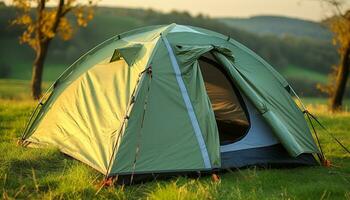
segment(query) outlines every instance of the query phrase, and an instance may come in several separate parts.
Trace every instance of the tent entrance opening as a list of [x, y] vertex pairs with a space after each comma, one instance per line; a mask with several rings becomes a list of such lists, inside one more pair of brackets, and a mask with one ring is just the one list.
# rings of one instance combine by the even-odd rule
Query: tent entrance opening
[[248, 113], [242, 97], [237, 89], [229, 78], [225, 70], [221, 64], [214, 58], [210, 52], [200, 57], [198, 61], [200, 68], [205, 84], [206, 90], [212, 105], [212, 108], [214, 112], [219, 133], [220, 145], [225, 145], [236, 142], [243, 138], [249, 130], [250, 126], [249, 117], [247, 114]]

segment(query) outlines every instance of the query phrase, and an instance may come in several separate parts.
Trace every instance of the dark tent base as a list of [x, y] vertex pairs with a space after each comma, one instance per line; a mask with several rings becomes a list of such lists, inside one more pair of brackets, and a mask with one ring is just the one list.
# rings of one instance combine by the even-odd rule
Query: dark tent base
[[[213, 173], [225, 173], [227, 169], [235, 169], [253, 166], [260, 168], [290, 168], [304, 166], [314, 166], [319, 165], [317, 161], [312, 154], [303, 154], [295, 158], [291, 157], [282, 145], [278, 144], [272, 146], [257, 148], [222, 153], [221, 154], [222, 165], [221, 168], [213, 171], [198, 171], [176, 172], [149, 173], [141, 174], [134, 174], [132, 184], [137, 184], [155, 180], [166, 180], [179, 177], [197, 178], [210, 175]], [[127, 185], [130, 184], [131, 176], [130, 174], [123, 175], [113, 176], [116, 184], [123, 184]]]
[[318, 163], [312, 154], [302, 154], [295, 158], [290, 156], [283, 146], [281, 144], [277, 144], [272, 146], [248, 149], [221, 153], [221, 160], [222, 160], [221, 164], [223, 169], [232, 168], [239, 168], [248, 166], [271, 167], [288, 167], [307, 166], [311, 166], [318, 165]]
[[[129, 174], [125, 175], [113, 176], [113, 177], [115, 184], [120, 185], [139, 184], [148, 182], [156, 180], [167, 180], [180, 177], [184, 177], [196, 179], [205, 176], [211, 175], [214, 171], [189, 171], [187, 172], [168, 172], [156, 173], [138, 174], [134, 174], [134, 175], [132, 183], [131, 182], [131, 175]], [[218, 172], [218, 171], [219, 170], [215, 171]]]

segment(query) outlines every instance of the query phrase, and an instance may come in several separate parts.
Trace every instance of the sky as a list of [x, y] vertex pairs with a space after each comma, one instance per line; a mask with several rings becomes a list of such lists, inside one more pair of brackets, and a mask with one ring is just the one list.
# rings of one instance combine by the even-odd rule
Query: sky
[[316, 21], [320, 21], [329, 15], [331, 12], [317, 0], [129, 0], [125, 1], [119, 0], [101, 0], [100, 4], [103, 5], [128, 7], [145, 8], [152, 8], [158, 10], [167, 12], [173, 10], [187, 11], [193, 14], [203, 13], [212, 17], [247, 17], [257, 15], [280, 15], [294, 17]]
[[[325, 6], [321, 4], [319, 0], [99, 0], [98, 6], [113, 6], [139, 8], [151, 8], [158, 11], [167, 12], [174, 10], [183, 11], [187, 11], [194, 15], [201, 13], [213, 17], [247, 17], [257, 15], [279, 15], [311, 20], [315, 21], [319, 21], [331, 15], [332, 11]], [[343, 0], [348, 1], [347, 8], [349, 8], [350, 0]], [[7, 3], [11, 2], [11, 0], [3, 0]], [[77, 0], [83, 2], [88, 0]]]

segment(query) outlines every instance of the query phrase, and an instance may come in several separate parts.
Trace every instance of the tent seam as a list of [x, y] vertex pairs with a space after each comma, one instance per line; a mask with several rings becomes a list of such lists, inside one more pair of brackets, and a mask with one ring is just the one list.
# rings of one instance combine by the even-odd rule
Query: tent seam
[[[144, 73], [148, 68], [148, 67], [152, 62], [154, 55], [158, 48], [160, 38], [158, 38], [150, 56], [149, 60], [148, 60], [144, 71], [140, 72], [140, 76], [139, 83], [135, 86], [134, 101], [137, 99], [138, 95], [139, 92], [142, 86], [144, 79]], [[117, 173], [111, 173], [111, 172], [113, 168], [114, 164], [117, 154], [117, 152], [113, 152], [118, 150], [116, 149], [112, 152], [115, 154], [110, 158], [112, 158], [109, 164], [108, 163], [109, 169], [107, 169], [106, 177], [110, 176], [110, 174], [119, 174]], [[125, 126], [122, 131], [121, 134], [124, 135], [127, 127], [128, 125], [128, 121], [127, 119], [124, 125], [126, 125]], [[131, 105], [127, 113], [126, 112], [126, 116], [130, 115], [134, 107], [135, 106]], [[120, 139], [120, 145], [121, 143], [123, 138]], [[154, 39], [156, 39], [155, 37]]]
[[176, 79], [178, 83], [181, 93], [187, 109], [188, 114], [190, 118], [192, 126], [194, 130], [197, 141], [199, 145], [203, 160], [205, 168], [211, 168], [211, 165], [208, 152], [206, 146], [203, 136], [202, 132], [199, 125], [198, 120], [194, 112], [194, 109], [190, 100], [188, 93], [181, 75], [181, 72], [178, 64], [173, 51], [166, 37], [162, 35], [162, 38], [164, 42], [170, 57], [171, 63], [175, 73]]

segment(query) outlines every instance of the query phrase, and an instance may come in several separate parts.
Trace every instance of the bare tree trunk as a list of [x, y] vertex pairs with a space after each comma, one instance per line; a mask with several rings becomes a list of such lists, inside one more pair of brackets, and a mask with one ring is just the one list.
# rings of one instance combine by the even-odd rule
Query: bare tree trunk
[[330, 106], [332, 111], [334, 111], [340, 109], [342, 105], [342, 101], [346, 90], [347, 80], [349, 76], [350, 66], [350, 46], [349, 46], [345, 49], [344, 53], [341, 58], [341, 63], [337, 76], [335, 89], [331, 98]]
[[[40, 99], [42, 91], [41, 85], [42, 83], [42, 77], [44, 68], [44, 64], [48, 49], [50, 42], [53, 38], [45, 38], [42, 33], [40, 27], [37, 31], [36, 39], [40, 42], [39, 44], [39, 48], [36, 52], [36, 56], [35, 60], [33, 64], [32, 75], [32, 82], [31, 86], [32, 88], [32, 95], [33, 99]], [[63, 13], [63, 9], [65, 2], [65, 0], [59, 0], [54, 21], [53, 20], [52, 32], [56, 34], [61, 19], [69, 10], [64, 11]], [[42, 15], [43, 11], [45, 8], [46, 0], [40, 0], [40, 4], [39, 4], [37, 13], [38, 17], [38, 20], [39, 26], [42, 20]]]
[[32, 91], [32, 95], [33, 99], [37, 100], [40, 99], [42, 91], [42, 87], [41, 86], [42, 82], [42, 78], [44, 66], [45, 59], [47, 54], [49, 43], [49, 41], [45, 41], [44, 43], [40, 44], [40, 48], [37, 52], [37, 54], [35, 60], [33, 64], [32, 77], [32, 81], [31, 85]]

